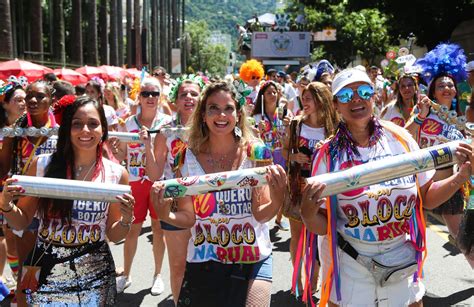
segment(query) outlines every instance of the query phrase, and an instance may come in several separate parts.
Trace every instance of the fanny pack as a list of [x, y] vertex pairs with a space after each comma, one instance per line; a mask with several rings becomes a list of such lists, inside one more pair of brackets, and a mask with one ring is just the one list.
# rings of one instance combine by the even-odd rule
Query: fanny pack
[[412, 243], [408, 241], [398, 247], [373, 257], [364, 256], [359, 254], [349, 242], [347, 242], [338, 232], [338, 246], [345, 252], [368, 270], [373, 276], [376, 282], [383, 287], [399, 282], [414, 274], [418, 270], [418, 265], [416, 259], [416, 251]]

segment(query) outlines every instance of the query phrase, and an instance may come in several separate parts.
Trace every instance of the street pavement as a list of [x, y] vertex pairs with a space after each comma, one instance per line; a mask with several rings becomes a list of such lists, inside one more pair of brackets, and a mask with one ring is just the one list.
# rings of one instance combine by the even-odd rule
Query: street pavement
[[[469, 306], [474, 307], [474, 270], [470, 268], [464, 257], [455, 247], [448, 243], [448, 230], [437, 216], [429, 214], [427, 222], [428, 257], [424, 267], [426, 294], [423, 300], [426, 307]], [[132, 270], [132, 285], [123, 293], [118, 295], [118, 306], [147, 306], [174, 307], [169, 285], [169, 275], [167, 254], [163, 263], [162, 276], [165, 286], [165, 292], [158, 296], [151, 296], [150, 291], [154, 271], [151, 245], [152, 239], [150, 222], [146, 220], [138, 241], [138, 248]], [[270, 229], [273, 243], [273, 279], [271, 303], [272, 307], [283, 307], [306, 306], [290, 294], [290, 288], [292, 269], [290, 264], [289, 247], [289, 231], [278, 231], [276, 227]], [[117, 266], [123, 266], [123, 242], [116, 244], [111, 244], [111, 249]], [[0, 303], [0, 306], [10, 306], [8, 299]], [[313, 300], [317, 302], [320, 293], [317, 293]]]
[[[474, 270], [470, 268], [464, 257], [455, 247], [448, 243], [447, 234], [447, 229], [436, 216], [430, 214], [428, 218], [427, 236], [429, 253], [424, 268], [425, 279], [424, 281], [427, 291], [423, 300], [425, 307], [474, 306]], [[118, 296], [118, 306], [155, 306], [172, 307], [173, 303], [169, 285], [169, 276], [167, 256], [165, 255], [162, 272], [162, 276], [165, 283], [165, 292], [158, 296], [151, 296], [150, 291], [154, 271], [151, 244], [151, 230], [149, 222], [145, 222], [142, 232], [139, 238], [138, 249], [132, 269], [132, 285]], [[306, 306], [297, 300], [290, 294], [290, 288], [292, 269], [290, 264], [289, 247], [289, 231], [279, 231], [274, 227], [271, 231], [271, 237], [274, 245], [273, 252], [273, 279], [271, 307], [288, 306]], [[123, 244], [112, 244], [111, 248], [117, 266], [123, 266]], [[317, 303], [318, 292], [314, 299]]]

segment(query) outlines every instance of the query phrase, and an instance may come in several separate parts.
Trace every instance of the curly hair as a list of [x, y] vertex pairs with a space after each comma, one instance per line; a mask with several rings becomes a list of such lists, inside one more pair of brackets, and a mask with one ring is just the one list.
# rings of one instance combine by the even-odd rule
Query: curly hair
[[264, 74], [264, 69], [262, 64], [258, 61], [254, 59], [252, 59], [243, 63], [241, 67], [240, 66], [239, 74], [240, 78], [247, 83], [251, 81], [253, 76], [260, 80], [263, 78]]
[[240, 144], [244, 144], [253, 139], [254, 138], [248, 122], [244, 106], [239, 105], [236, 99], [237, 94], [233, 86], [223, 81], [217, 81], [219, 82], [212, 83], [206, 86], [190, 119], [188, 125], [190, 128], [189, 132], [188, 145], [191, 150], [195, 151], [195, 153], [203, 152], [203, 146], [209, 139], [209, 129], [204, 121], [207, 102], [210, 96], [220, 91], [230, 93], [233, 100], [234, 100], [238, 115], [238, 122], [235, 124], [242, 130], [242, 135], [239, 139]]

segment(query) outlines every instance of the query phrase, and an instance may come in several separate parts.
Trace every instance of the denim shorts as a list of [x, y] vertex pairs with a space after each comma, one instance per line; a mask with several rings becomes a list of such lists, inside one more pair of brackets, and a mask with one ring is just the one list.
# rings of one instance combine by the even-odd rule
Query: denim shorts
[[272, 276], [273, 258], [271, 253], [267, 258], [259, 262], [254, 264], [253, 270], [251, 274], [250, 275], [250, 279], [261, 280], [270, 281], [271, 283], [272, 279]]

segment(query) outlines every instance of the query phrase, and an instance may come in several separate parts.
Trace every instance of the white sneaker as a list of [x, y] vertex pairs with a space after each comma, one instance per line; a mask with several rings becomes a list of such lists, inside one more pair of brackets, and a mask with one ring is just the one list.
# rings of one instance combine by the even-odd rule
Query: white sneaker
[[116, 281], [117, 293], [123, 293], [125, 289], [129, 287], [130, 286], [132, 282], [131, 277], [128, 277], [123, 275], [118, 277], [117, 276]]
[[159, 274], [155, 276], [153, 282], [151, 289], [151, 294], [154, 295], [159, 295], [163, 293], [164, 291], [164, 284], [160, 274]]

